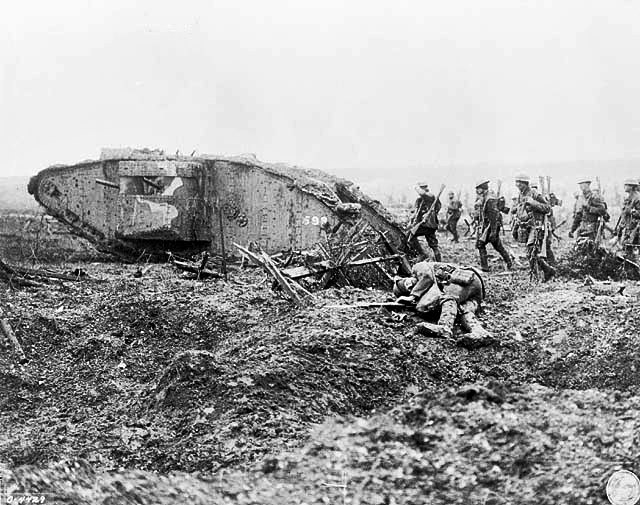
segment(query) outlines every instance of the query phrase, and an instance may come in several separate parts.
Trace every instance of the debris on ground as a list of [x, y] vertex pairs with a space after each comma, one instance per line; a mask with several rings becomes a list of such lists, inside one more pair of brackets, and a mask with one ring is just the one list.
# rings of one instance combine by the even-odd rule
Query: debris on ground
[[[634, 468], [639, 401], [640, 288], [628, 280], [621, 295], [617, 281], [608, 284], [595, 276], [591, 285], [571, 275], [544, 285], [530, 284], [523, 268], [505, 275], [488, 274], [481, 322], [497, 339], [491, 346], [475, 348], [415, 334], [413, 328], [423, 320], [410, 311], [399, 313], [389, 303], [389, 287], [332, 286], [313, 292], [315, 302], [300, 308], [273, 294], [262, 267], [233, 270], [229, 282], [204, 282], [176, 275], [172, 264], [155, 264], [138, 277], [133, 274], [147, 264], [79, 263], [58, 265], [58, 272], [89, 271], [96, 282], [50, 282], [45, 289], [13, 289], [1, 284], [0, 306], [28, 361], [19, 365], [9, 339], [0, 339], [0, 473], [10, 488], [44, 492], [72, 503], [279, 503], [339, 503], [345, 495], [353, 503], [535, 503], [586, 504], [603, 502], [604, 481], [615, 467]], [[325, 260], [321, 257], [294, 251], [270, 259], [279, 271]], [[454, 255], [460, 264], [474, 264], [476, 251], [443, 243], [443, 253]], [[309, 289], [321, 274], [304, 284]]]
[[640, 280], [640, 263], [625, 257], [623, 253], [612, 248], [608, 248], [588, 238], [583, 237], [578, 239], [568, 253], [562, 260], [559, 266], [559, 274], [575, 278], [589, 275], [597, 279], [623, 279]]

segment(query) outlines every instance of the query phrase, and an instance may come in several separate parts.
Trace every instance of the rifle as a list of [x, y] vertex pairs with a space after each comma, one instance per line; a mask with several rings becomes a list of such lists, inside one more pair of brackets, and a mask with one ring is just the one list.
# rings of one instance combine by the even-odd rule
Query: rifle
[[557, 230], [566, 224], [568, 220], [569, 219], [565, 218], [558, 224], [557, 223], [556, 230]]
[[[415, 235], [420, 227], [421, 224], [425, 222], [428, 217], [432, 214], [436, 206], [439, 201], [441, 195], [445, 188], [445, 184], [441, 185], [438, 193], [436, 197], [428, 210], [425, 214], [420, 222], [415, 223], [412, 227], [408, 236], [408, 241], [412, 240]], [[417, 213], [416, 214], [416, 218], [420, 213], [424, 200], [422, 200]]]
[[630, 260], [629, 260], [620, 254], [615, 254], [615, 258], [624, 263], [626, 263], [632, 266], [640, 273], [640, 265]]
[[421, 197], [420, 203], [417, 209], [415, 214], [412, 219], [410, 225], [410, 231], [407, 237], [407, 242], [411, 242], [415, 234], [414, 230], [418, 231], [417, 230], [416, 226], [418, 226], [417, 221], [417, 219], [421, 212], [424, 204], [424, 201]]
[[539, 186], [540, 192], [543, 197], [545, 196], [545, 183], [543, 175], [538, 177], [539, 181]]
[[544, 229], [543, 242], [542, 240], [541, 250], [538, 254], [538, 256], [544, 259], [547, 259], [547, 244], [549, 229], [548, 216], [545, 214], [543, 222]]
[[617, 237], [617, 236], [619, 232], [619, 226], [621, 222], [623, 216], [623, 212], [621, 212], [619, 217], [614, 228], [614, 230], [613, 234]]
[[598, 222], [598, 227], [595, 239], [596, 246], [598, 246], [601, 244], [603, 232], [604, 220], [600, 215]]
[[475, 218], [470, 222], [466, 217], [463, 221], [467, 227], [467, 229], [464, 234], [465, 237], [469, 236], [471, 239], [476, 234], [477, 228], [477, 222]]
[[410, 305], [394, 302], [359, 302], [361, 303], [349, 304], [326, 305], [325, 308], [336, 309], [365, 308], [385, 308], [391, 310], [405, 310], [414, 311], [416, 310], [414, 305]]

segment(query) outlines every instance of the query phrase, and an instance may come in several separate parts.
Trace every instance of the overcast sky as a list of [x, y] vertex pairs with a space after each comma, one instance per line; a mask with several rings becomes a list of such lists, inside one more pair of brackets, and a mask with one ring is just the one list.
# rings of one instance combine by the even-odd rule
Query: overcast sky
[[172, 151], [232, 154], [250, 152], [267, 161], [284, 161], [328, 170], [347, 176], [385, 167], [501, 163], [639, 158], [640, 150], [640, 2], [616, 0], [586, 1], [447, 0], [406, 2], [348, 1], [135, 1], [61, 1], [18, 2], [0, 7], [0, 175], [29, 175], [52, 163], [68, 163], [96, 157], [103, 146], [160, 147]]

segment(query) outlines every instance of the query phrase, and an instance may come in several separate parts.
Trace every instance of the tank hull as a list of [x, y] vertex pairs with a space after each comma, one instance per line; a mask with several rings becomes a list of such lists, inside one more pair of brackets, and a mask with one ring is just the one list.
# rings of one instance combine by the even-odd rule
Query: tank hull
[[291, 249], [304, 250], [323, 240], [325, 232], [353, 219], [353, 215], [345, 217], [344, 207], [357, 208], [358, 216], [384, 234], [392, 247], [405, 251], [407, 242], [402, 228], [380, 203], [363, 195], [353, 184], [320, 171], [289, 166], [262, 163], [251, 157], [200, 156], [196, 157], [168, 156], [155, 152], [132, 151], [103, 154], [100, 160], [82, 162], [74, 165], [49, 167], [32, 178], [28, 190], [50, 214], [71, 227], [74, 232], [88, 239], [103, 251], [137, 254], [143, 251], [195, 251], [209, 249], [214, 255], [221, 252], [223, 234], [225, 242], [259, 247], [270, 253]]

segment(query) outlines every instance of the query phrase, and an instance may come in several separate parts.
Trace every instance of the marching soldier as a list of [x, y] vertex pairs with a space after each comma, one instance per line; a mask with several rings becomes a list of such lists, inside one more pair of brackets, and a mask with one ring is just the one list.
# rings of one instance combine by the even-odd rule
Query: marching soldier
[[624, 200], [620, 221], [617, 230], [618, 237], [622, 242], [626, 256], [629, 260], [634, 256], [635, 248], [640, 242], [639, 231], [640, 233], [640, 194], [638, 181], [630, 179], [625, 181], [624, 186], [624, 190], [627, 195]]
[[550, 206], [544, 197], [530, 188], [529, 183], [529, 176], [521, 175], [514, 178], [519, 192], [516, 208], [517, 236], [519, 242], [527, 245], [527, 255], [530, 266], [530, 271], [532, 275], [539, 269], [543, 272], [545, 282], [555, 275], [555, 270], [548, 262], [553, 256], [549, 254], [551, 246], [551, 235], [547, 217], [550, 211]]
[[486, 246], [489, 242], [502, 257], [506, 264], [507, 269], [512, 269], [512, 260], [509, 254], [504, 247], [500, 238], [500, 232], [502, 224], [502, 220], [500, 212], [498, 208], [498, 199], [494, 193], [489, 190], [489, 181], [483, 180], [476, 185], [476, 191], [477, 197], [474, 208], [478, 221], [478, 232], [476, 246], [479, 252], [481, 269], [489, 272], [488, 257]]
[[578, 237], [585, 237], [595, 241], [597, 234], [600, 221], [608, 215], [606, 205], [602, 198], [590, 189], [591, 179], [583, 179], [578, 182], [582, 194], [579, 195], [574, 213], [574, 221], [570, 232], [568, 236], [572, 238], [577, 230]]
[[459, 237], [457, 229], [457, 225], [461, 215], [462, 204], [458, 198], [456, 198], [454, 192], [450, 191], [448, 196], [449, 196], [447, 212], [447, 224], [446, 229], [453, 235], [452, 240], [455, 244], [459, 241]]
[[419, 197], [416, 199], [413, 220], [414, 225], [419, 225], [418, 229], [412, 235], [412, 243], [421, 251], [426, 259], [427, 253], [417, 238], [424, 235], [426, 242], [432, 250], [436, 262], [442, 260], [436, 233], [438, 228], [438, 214], [441, 208], [441, 202], [436, 196], [429, 192], [429, 187], [427, 183], [419, 183], [416, 187]]

